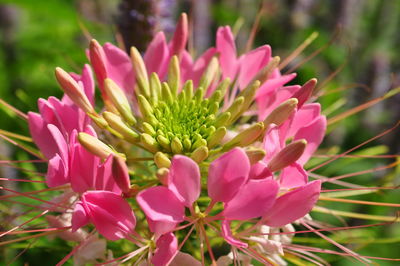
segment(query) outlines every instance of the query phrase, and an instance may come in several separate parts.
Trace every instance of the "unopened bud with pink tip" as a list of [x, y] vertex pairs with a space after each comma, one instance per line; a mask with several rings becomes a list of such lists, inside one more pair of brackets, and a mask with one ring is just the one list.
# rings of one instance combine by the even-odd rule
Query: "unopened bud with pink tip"
[[58, 67], [57, 67], [55, 72], [56, 78], [58, 82], [67, 96], [80, 108], [85, 112], [91, 114], [95, 113], [94, 109], [89, 100], [85, 94], [83, 90], [79, 85], [67, 72], [62, 69]]
[[307, 141], [305, 139], [301, 139], [293, 142], [288, 145], [278, 152], [271, 160], [268, 165], [269, 170], [272, 172], [278, 171], [290, 165], [298, 160], [304, 152], [305, 149], [307, 145]]
[[112, 175], [114, 179], [115, 182], [124, 194], [129, 192], [130, 190], [130, 182], [129, 171], [127, 166], [125, 162], [121, 157], [117, 156], [113, 156], [112, 161]]
[[313, 78], [306, 82], [301, 88], [301, 89], [296, 92], [293, 96], [293, 98], [297, 98], [298, 100], [298, 108], [299, 108], [309, 99], [312, 94], [317, 83], [317, 79], [315, 78]]

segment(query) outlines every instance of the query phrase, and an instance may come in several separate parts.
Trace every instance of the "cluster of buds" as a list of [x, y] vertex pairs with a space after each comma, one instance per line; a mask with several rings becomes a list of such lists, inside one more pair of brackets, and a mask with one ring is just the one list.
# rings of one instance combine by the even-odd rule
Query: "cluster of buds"
[[[90, 65], [85, 65], [81, 75], [66, 72], [60, 68], [56, 68], [56, 77], [65, 94], [61, 101], [54, 97], [39, 100], [39, 113], [29, 113], [29, 125], [32, 137], [48, 162], [47, 185], [53, 187], [68, 184], [78, 199], [72, 206], [73, 213], [71, 219], [72, 235], [83, 229], [88, 224], [93, 224], [98, 232], [107, 239], [113, 241], [123, 238], [132, 242], [132, 252], [128, 257], [139, 262], [166, 265], [184, 260], [198, 265], [199, 261], [223, 264], [230, 256], [215, 257], [210, 238], [217, 239], [212, 243], [229, 245], [236, 255], [238, 249], [242, 257], [253, 258], [265, 263], [284, 263], [282, 243], [267, 238], [266, 231], [286, 231], [292, 223], [308, 214], [318, 199], [321, 186], [320, 180], [309, 182], [304, 166], [322, 141], [326, 127], [326, 119], [322, 114], [318, 103], [307, 103], [317, 82], [314, 78], [302, 86], [285, 86], [296, 74], [281, 75], [278, 69], [279, 57], [271, 57], [270, 46], [263, 46], [237, 57], [233, 34], [229, 27], [220, 27], [217, 33], [216, 44], [194, 61], [186, 49], [188, 30], [187, 15], [182, 15], [172, 39], [168, 44], [162, 31], [156, 35], [143, 56], [132, 46], [130, 55], [109, 43], [102, 46], [94, 39], [90, 44], [88, 56], [101, 93], [102, 105], [96, 107], [94, 99], [95, 83]], [[189, 258], [190, 247], [184, 246], [195, 228], [198, 237]], [[205, 257], [205, 245], [210, 257]]]

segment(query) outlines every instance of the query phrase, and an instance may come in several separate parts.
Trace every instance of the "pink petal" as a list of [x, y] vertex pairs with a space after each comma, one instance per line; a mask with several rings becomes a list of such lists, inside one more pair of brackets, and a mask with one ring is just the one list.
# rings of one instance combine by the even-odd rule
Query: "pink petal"
[[59, 155], [60, 154], [56, 154], [53, 158], [49, 160], [47, 173], [46, 178], [46, 184], [50, 187], [54, 187], [58, 186], [63, 185], [69, 182], [69, 178], [67, 165]]
[[208, 187], [208, 194], [213, 201], [220, 202], [218, 201], [226, 202], [232, 199], [246, 181], [247, 181], [250, 170], [250, 162], [245, 152], [240, 148], [235, 148], [224, 154], [210, 164], [208, 179], [207, 183]]
[[182, 14], [177, 25], [172, 39], [169, 45], [170, 47], [170, 54], [172, 55], [176, 55], [180, 56], [183, 51], [185, 48], [188, 38], [188, 22], [186, 14]]
[[224, 207], [223, 216], [228, 220], [246, 220], [251, 219], [262, 216], [270, 209], [274, 202], [279, 189], [279, 187], [276, 181], [272, 179], [268, 179], [256, 180], [253, 179], [248, 181], [239, 191], [232, 200], [226, 203]]
[[147, 217], [146, 218], [150, 231], [154, 233], [156, 239], [157, 238], [160, 236], [170, 232], [174, 230], [179, 223], [180, 222], [162, 221], [156, 221], [152, 220]]
[[157, 240], [156, 244], [157, 248], [151, 260], [152, 264], [156, 266], [162, 266], [169, 265], [170, 263], [174, 258], [178, 252], [178, 241], [174, 234], [173, 233], [170, 233], [163, 235]]
[[201, 266], [201, 263], [192, 256], [190, 254], [182, 252], [178, 252], [174, 258], [169, 265], [170, 266], [179, 266], [186, 265], [197, 266]]
[[[179, 64], [181, 76], [181, 79], [180, 82], [182, 86], [187, 80], [191, 79], [191, 76], [193, 68], [193, 60], [189, 52], [185, 50], [183, 50], [181, 54], [181, 56]], [[182, 88], [179, 88], [179, 92], [180, 90]]]
[[318, 200], [321, 188], [321, 183], [320, 179], [315, 181], [311, 182], [304, 186], [291, 191], [283, 195], [278, 198], [273, 206], [269, 211], [268, 214], [263, 217], [263, 220], [265, 220], [265, 224], [269, 226], [278, 227], [291, 223], [303, 217], [311, 211], [317, 201]]
[[135, 82], [135, 76], [131, 60], [127, 53], [110, 43], [105, 43], [103, 47], [106, 59], [107, 59], [106, 63], [107, 77], [112, 79], [117, 85], [123, 89], [128, 96], [133, 95], [133, 90]]
[[251, 169], [249, 175], [249, 179], [264, 179], [272, 176], [272, 174], [270, 170], [268, 169], [267, 164], [261, 161], [258, 162], [251, 166]]
[[292, 164], [286, 167], [282, 170], [279, 178], [280, 182], [280, 186], [286, 188], [293, 188], [306, 185], [308, 181], [308, 177], [307, 173], [301, 165], [297, 163]]
[[[47, 107], [51, 107], [51, 109], [54, 114], [52, 122], [48, 121], [49, 124], [53, 124], [58, 127], [63, 134], [66, 139], [68, 139], [68, 137], [74, 129], [81, 131], [83, 128], [83, 121], [86, 115], [82, 110], [80, 110], [73, 102], [71, 106], [60, 101], [54, 97], [49, 97]], [[46, 109], [45, 107], [41, 109], [44, 111]]]
[[107, 191], [91, 191], [89, 192], [85, 192], [82, 196], [83, 205], [91, 220], [100, 234], [110, 240], [117, 240], [124, 237], [133, 232], [136, 224], [136, 219], [130, 206], [120, 195]]
[[196, 201], [200, 194], [201, 187], [200, 180], [200, 171], [197, 163], [188, 157], [180, 155], [175, 155], [172, 160], [169, 176], [169, 182], [168, 187], [183, 204], [187, 207], [191, 207], [194, 201]]
[[190, 79], [194, 80], [193, 81], [194, 87], [197, 87], [200, 80], [204, 72], [213, 56], [216, 54], [216, 48], [212, 47], [205, 51], [195, 62], [192, 68], [192, 71]]
[[316, 150], [321, 143], [325, 135], [327, 125], [326, 116], [321, 116], [316, 118], [313, 122], [302, 128], [298, 130], [294, 137], [294, 141], [301, 139], [306, 139], [307, 143], [307, 146], [303, 154], [297, 162], [303, 166], [309, 159]]
[[234, 80], [236, 76], [238, 68], [238, 64], [236, 56], [236, 48], [233, 35], [229, 26], [219, 27], [217, 32], [216, 41], [216, 46], [217, 50], [220, 55], [219, 60], [223, 74], [223, 78], [229, 77], [232, 80]]
[[58, 149], [48, 129], [47, 130], [47, 125], [44, 121], [42, 117], [37, 113], [32, 112], [28, 112], [28, 122], [30, 133], [35, 143], [43, 154], [48, 159], [52, 158], [58, 151]]
[[253, 50], [247, 53], [241, 57], [239, 61], [240, 69], [240, 73], [238, 79], [240, 89], [244, 89], [262, 68], [265, 67], [270, 60], [271, 56], [271, 49], [269, 45], [264, 45]]
[[144, 190], [139, 193], [136, 198], [138, 203], [148, 218], [154, 221], [160, 221], [171, 222], [175, 223], [183, 221], [184, 217], [184, 206], [178, 198], [177, 198], [172, 191], [165, 187], [158, 186], [156, 187], [152, 187]]
[[58, 152], [57, 152], [63, 160], [67, 163], [68, 163], [69, 155], [68, 157], [69, 151], [68, 146], [65, 140], [63, 135], [60, 131], [56, 126], [52, 124], [48, 124], [47, 127], [56, 145]]
[[80, 228], [86, 225], [90, 222], [90, 219], [87, 214], [81, 202], [79, 201], [75, 206], [73, 211], [71, 223], [72, 227], [72, 232], [74, 232], [78, 230]]
[[[94, 80], [93, 73], [90, 67], [90, 65], [86, 64], [85, 64], [82, 71], [82, 75], [79, 75], [74, 73], [70, 73], [71, 76], [80, 84], [84, 91], [91, 104], [94, 105], [95, 81], [94, 83]], [[65, 94], [64, 97], [66, 96]]]
[[121, 194], [122, 191], [116, 183], [114, 177], [113, 178], [114, 173], [112, 167], [112, 155], [109, 155], [103, 164], [98, 164], [96, 165], [98, 169], [95, 183], [95, 187], [98, 191], [99, 190], [111, 191], [117, 194]]
[[266, 155], [263, 160], [266, 164], [267, 163], [283, 148], [280, 139], [280, 129], [274, 124], [272, 124], [267, 128], [263, 142], [263, 146], [265, 151], [266, 151]]
[[144, 57], [144, 61], [147, 69], [148, 75], [154, 72], [157, 73], [161, 80], [164, 78], [168, 65], [170, 56], [168, 47], [166, 42], [164, 33], [160, 30], [155, 36], [149, 45], [146, 51]]
[[303, 105], [302, 109], [298, 109], [293, 118], [290, 124], [290, 128], [286, 137], [292, 137], [297, 133], [299, 129], [309, 124], [314, 121], [317, 117], [321, 115], [321, 108], [320, 104], [316, 103], [311, 103], [313, 104], [309, 104]]
[[292, 95], [293, 91], [300, 89], [300, 86], [287, 86], [290, 88], [282, 88], [285, 84], [289, 82], [296, 77], [296, 73], [291, 73], [293, 74], [284, 75], [277, 78], [269, 79], [259, 88], [257, 92], [255, 97], [257, 105], [259, 120], [264, 120], [268, 114], [280, 104], [284, 101], [288, 99]]
[[248, 244], [234, 238], [231, 231], [230, 224], [231, 222], [227, 220], [223, 220], [221, 226], [221, 232], [223, 237], [230, 245], [235, 246], [241, 248], [247, 248], [248, 246]]
[[71, 152], [70, 172], [71, 178], [71, 187], [75, 192], [82, 193], [88, 190], [95, 189], [96, 185], [97, 166], [100, 164], [100, 159], [89, 152], [83, 147], [78, 143], [73, 146], [73, 152]]

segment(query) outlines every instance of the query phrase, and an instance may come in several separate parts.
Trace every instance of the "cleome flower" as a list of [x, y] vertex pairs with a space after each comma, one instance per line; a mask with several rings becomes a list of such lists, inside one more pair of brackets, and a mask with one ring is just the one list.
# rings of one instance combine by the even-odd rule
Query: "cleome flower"
[[[318, 199], [321, 188], [320, 180], [309, 181], [304, 166], [321, 143], [326, 129], [326, 118], [321, 114], [320, 105], [309, 101], [316, 83], [315, 78], [300, 86], [286, 85], [296, 74], [281, 75], [278, 69], [279, 57], [271, 57], [271, 47], [265, 45], [238, 57], [233, 35], [229, 27], [222, 27], [217, 30], [216, 45], [194, 60], [187, 50], [188, 26], [186, 15], [182, 14], [171, 42], [167, 42], [163, 32], [157, 33], [143, 56], [133, 46], [129, 55], [110, 43], [102, 45], [92, 39], [87, 53], [90, 65], [85, 65], [81, 75], [56, 69], [56, 78], [65, 94], [61, 101], [53, 97], [38, 100], [39, 113], [30, 112], [28, 116], [29, 128], [34, 141], [48, 162], [46, 182], [49, 187], [65, 185], [72, 190], [68, 199], [72, 203], [70, 207], [59, 211], [59, 217], [70, 221], [69, 234], [89, 235], [86, 225], [92, 224], [99, 233], [110, 241], [125, 239], [131, 242], [132, 250], [124, 260], [132, 259], [142, 264], [166, 265], [189, 261], [227, 265], [238, 252], [243, 259], [256, 259], [264, 263], [284, 263], [282, 245], [290, 244], [291, 237], [268, 239], [268, 232], [294, 231], [292, 224], [308, 214]], [[185, 244], [195, 228], [200, 240], [200, 253], [186, 254], [191, 251]], [[219, 245], [228, 246], [231, 251], [228, 255], [215, 258], [211, 238]], [[95, 82], [100, 91], [101, 102], [94, 103]], [[204, 243], [207, 247], [209, 258], [205, 258]]]

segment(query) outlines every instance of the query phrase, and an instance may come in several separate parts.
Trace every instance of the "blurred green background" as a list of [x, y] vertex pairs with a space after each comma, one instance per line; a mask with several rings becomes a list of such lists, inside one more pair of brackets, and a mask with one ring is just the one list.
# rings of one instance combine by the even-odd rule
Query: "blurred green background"
[[[37, 98], [62, 95], [54, 77], [54, 67], [60, 66], [67, 70], [78, 72], [86, 61], [85, 51], [91, 37], [95, 38], [101, 42], [109, 41], [129, 46], [135, 44], [142, 52], [154, 33], [160, 29], [170, 34], [173, 30], [176, 19], [183, 10], [189, 14], [192, 32], [190, 46], [197, 56], [208, 47], [214, 45], [216, 28], [221, 25], [231, 25], [237, 32], [237, 45], [239, 53], [245, 51], [251, 30], [256, 20], [260, 18], [253, 46], [270, 44], [274, 55], [285, 58], [314, 32], [320, 33], [315, 41], [282, 71], [286, 72], [294, 67], [298, 75], [293, 84], [302, 84], [309, 79], [315, 77], [319, 78], [321, 92], [326, 92], [320, 99], [327, 116], [331, 117], [365, 102], [383, 95], [391, 89], [400, 86], [400, 1], [374, 0], [291, 0], [280, 1], [226, 0], [179, 1], [167, 0], [153, 1], [149, 0], [38, 0], [0, 0], [0, 98], [23, 111], [36, 110]], [[337, 153], [348, 149], [394, 125], [400, 118], [400, 97], [397, 95], [332, 126], [323, 146], [323, 153]], [[397, 258], [400, 247], [400, 228], [394, 224], [388, 226], [337, 233], [334, 238], [364, 255]], [[320, 175], [335, 176], [381, 166], [394, 160], [353, 158], [339, 160], [319, 170]], [[56, 250], [33, 245], [18, 259], [18, 263], [28, 262], [32, 265], [53, 265], [62, 258], [70, 247], [60, 240], [54, 240], [59, 246]], [[400, 148], [399, 129], [366, 146], [358, 153], [366, 155], [399, 154]], [[390, 169], [349, 178], [349, 182], [370, 186], [399, 184], [399, 171]], [[384, 207], [374, 207], [346, 204], [328, 204], [322, 201], [321, 205], [338, 209], [380, 215], [395, 215], [395, 210]], [[27, 124], [5, 109], [0, 108], [1, 129], [27, 134]], [[382, 202], [399, 202], [399, 193], [395, 190], [370, 194], [352, 198]], [[334, 265], [354, 265], [354, 261], [327, 255], [327, 259]], [[314, 214], [319, 218], [338, 226], [343, 226], [340, 220], [324, 215]], [[2, 147], [2, 156], [18, 156], [19, 151]], [[309, 240], [319, 247], [335, 248], [321, 240]], [[363, 223], [356, 219], [348, 219], [346, 224], [357, 225]], [[305, 62], [304, 60], [320, 49], [320, 53]], [[397, 265], [393, 262], [378, 262], [382, 265]], [[25, 247], [21, 245], [14, 248], [21, 249]], [[325, 188], [336, 188], [329, 185]]]

